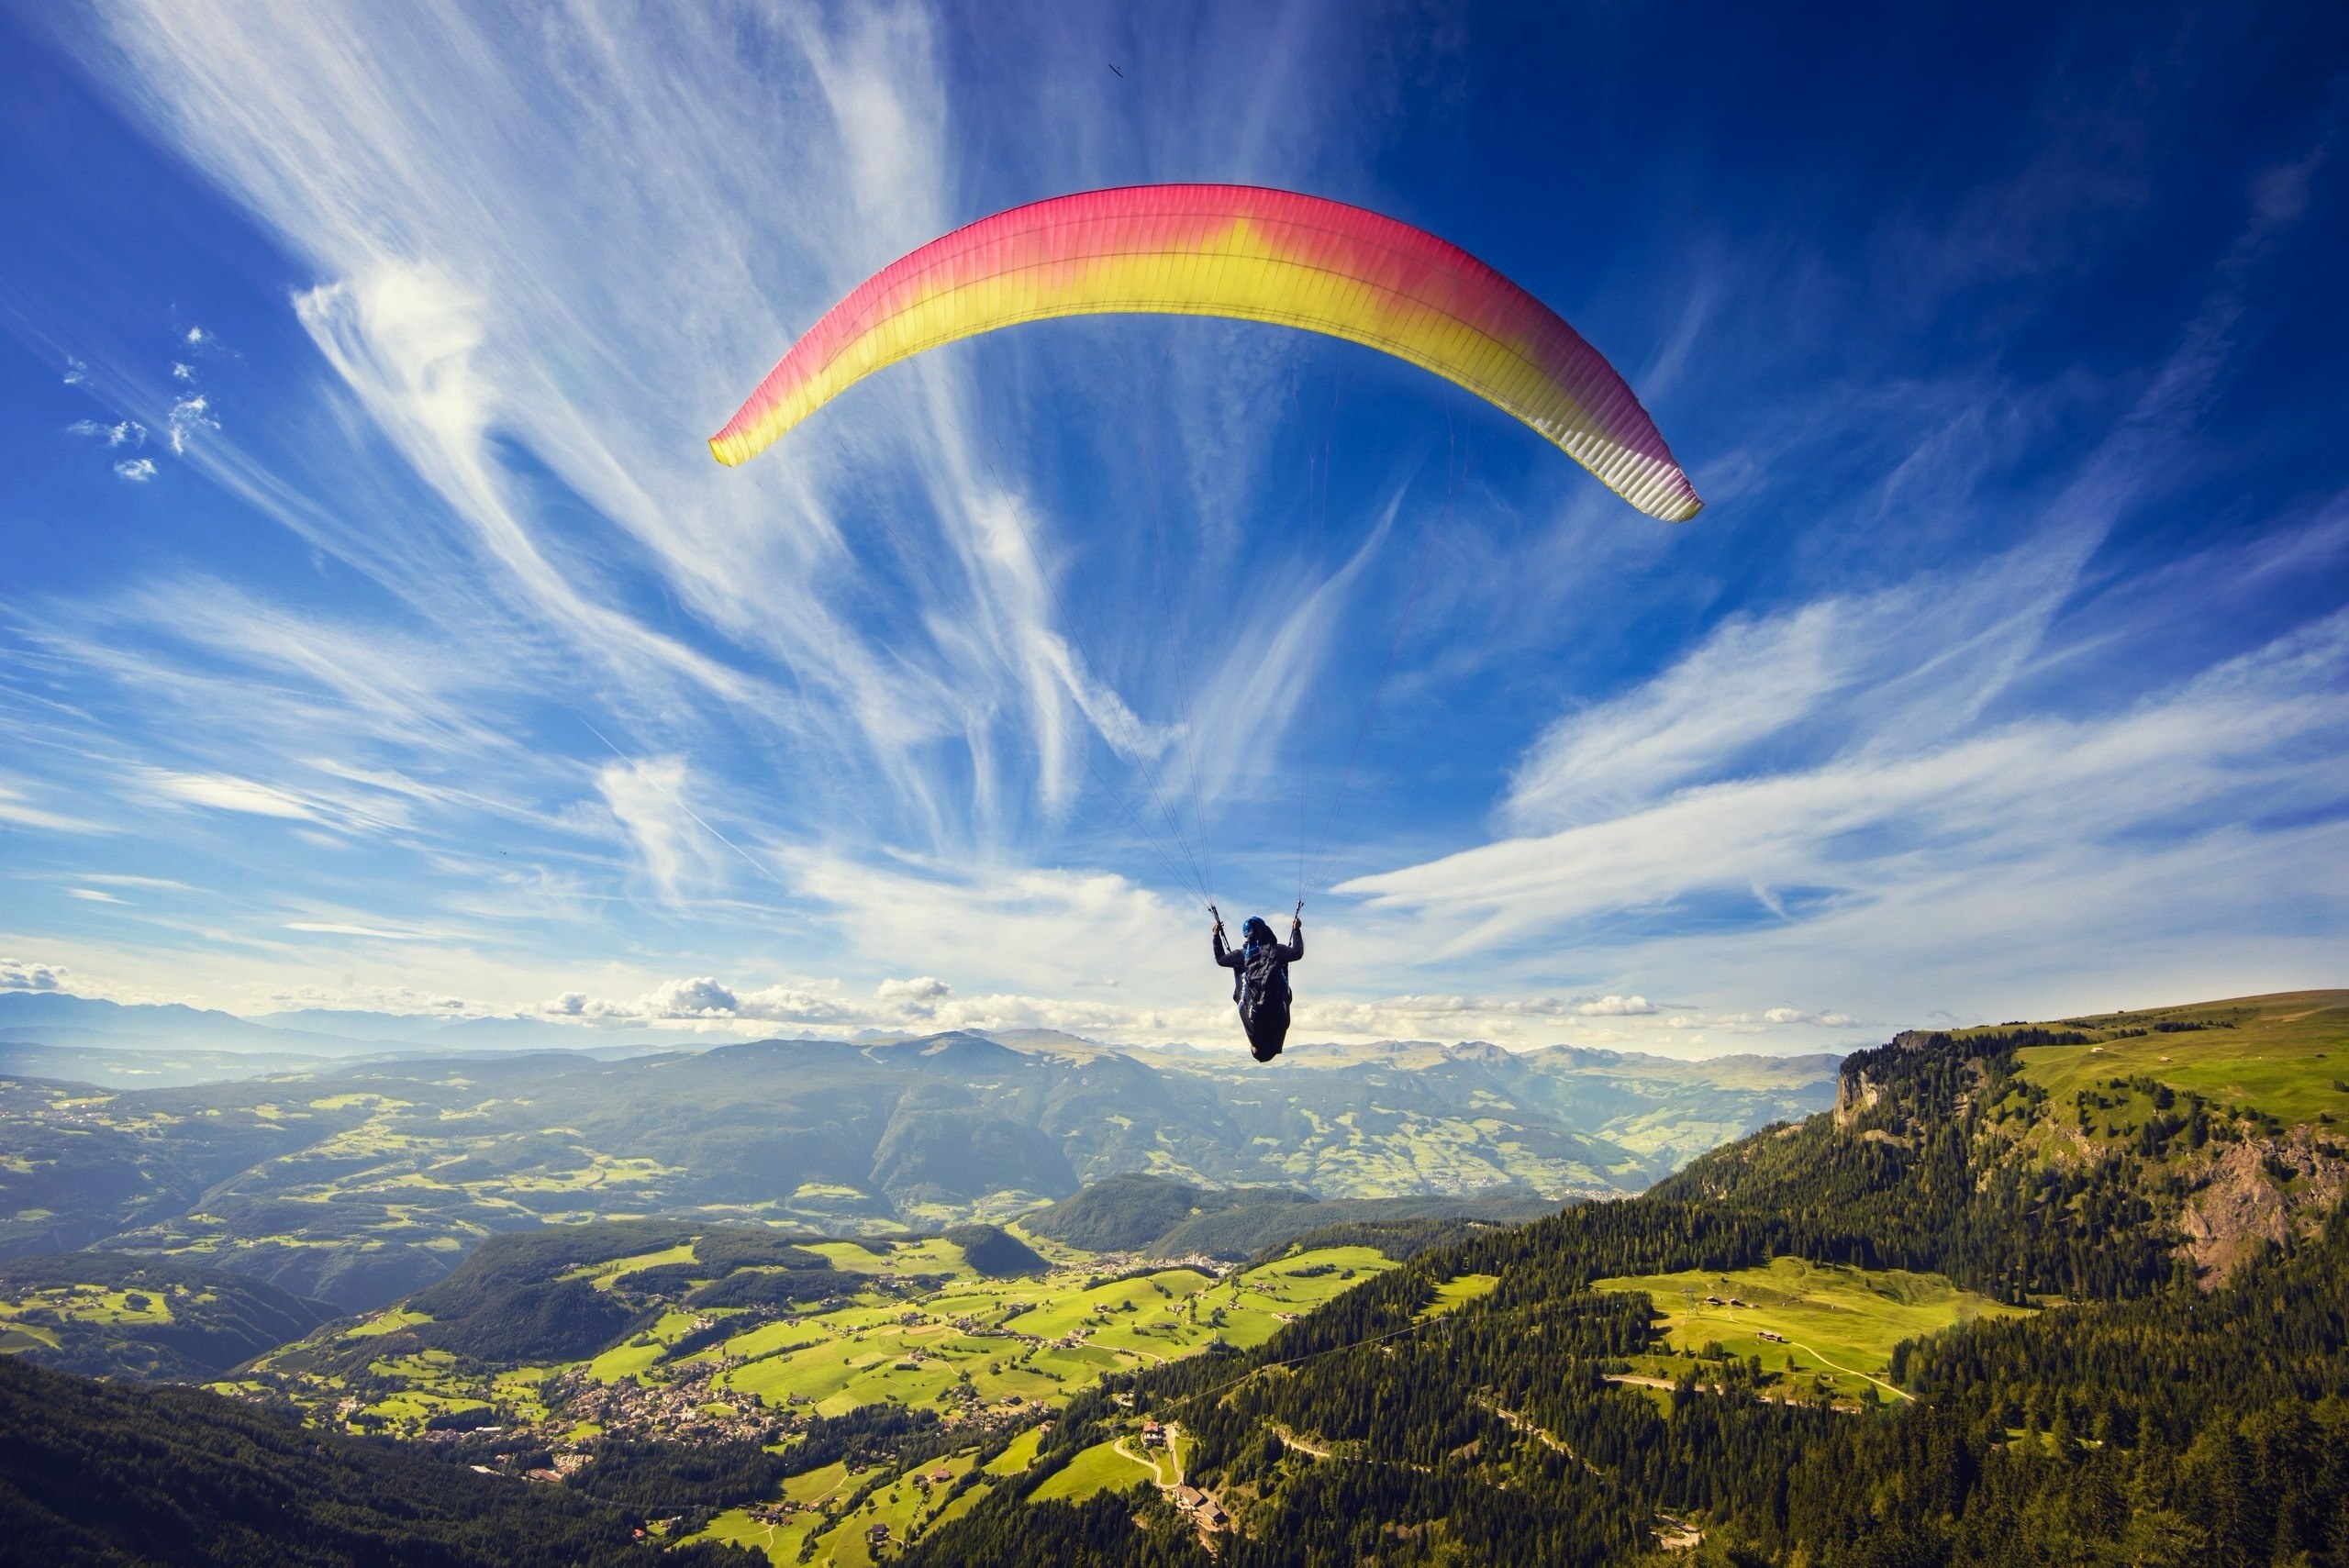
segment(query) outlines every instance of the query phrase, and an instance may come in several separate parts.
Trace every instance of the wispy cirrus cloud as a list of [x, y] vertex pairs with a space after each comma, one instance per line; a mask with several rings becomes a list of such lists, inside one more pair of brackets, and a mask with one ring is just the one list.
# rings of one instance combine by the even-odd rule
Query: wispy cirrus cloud
[[150, 790], [159, 797], [224, 811], [279, 818], [316, 821], [321, 819], [316, 806], [282, 788], [225, 774], [188, 774], [151, 769], [145, 781]]
[[89, 819], [36, 805], [21, 787], [0, 780], [0, 821], [60, 833], [89, 833], [108, 831], [104, 825]]
[[[45, 326], [34, 340], [94, 410], [44, 408], [35, 425], [150, 490], [116, 492], [125, 565], [96, 584], [61, 566], [0, 609], [0, 733], [25, 784], [0, 808], [35, 853], [46, 961], [152, 991], [416, 997], [694, 1029], [1022, 1023], [1150, 1038], [1231, 1029], [1196, 909], [1201, 890], [1275, 913], [1331, 870], [1381, 868], [1315, 906], [1302, 1028], [1510, 1039], [1831, 1040], [1947, 963], [2123, 972], [2114, 949], [2308, 951], [2338, 906], [2308, 873], [2335, 844], [2322, 763], [2341, 754], [2328, 634], [2343, 533], [2339, 473], [2273, 463], [2276, 436], [2203, 438], [2280, 311], [2272, 269], [2327, 215], [2332, 125], [2248, 182], [2243, 223], [2076, 339], [2043, 325], [2093, 303], [2126, 224], [2179, 209], [2161, 181], [2177, 125], [2223, 125], [2163, 73], [2038, 61], [2009, 97], [2038, 107], [1989, 147], [1956, 102], [1905, 128], [1899, 187], [1856, 161], [1763, 222], [1715, 217], [1765, 185], [1686, 153], [1630, 155], [1603, 192], [1489, 139], [1466, 89], [1519, 70], [1471, 20], [1430, 26], [1322, 5], [1125, 17], [1008, 12], [987, 38], [938, 7], [391, 13], [363, 5], [101, 0], [72, 43], [95, 82], [208, 183], [197, 206], [269, 259], [257, 296]], [[752, 467], [719, 471], [700, 442], [796, 334], [872, 269], [960, 221], [1043, 194], [1150, 178], [1225, 178], [1311, 188], [1422, 219], [1517, 272], [1634, 372], [1716, 505], [1694, 529], [1644, 530], [1532, 439], [1351, 350], [1230, 323], [1071, 321], [947, 348], [864, 384]], [[200, 911], [99, 878], [161, 871], [209, 892]], [[2292, 890], [2308, 929], [2277, 931], [2254, 880]], [[2201, 518], [2183, 500], [2217, 473], [2247, 482]], [[2081, 933], [2059, 930], [2058, 893], [2098, 906]], [[126, 889], [120, 911], [59, 888]]]
[[[1523, 941], [1546, 931], [1634, 946], [1657, 913], [1677, 907], [1716, 928], [1782, 925], [1865, 927], [1860, 913], [1896, 889], [1904, 899], [1957, 888], [2027, 906], [2059, 863], [2077, 881], [2075, 897], [2090, 903], [2119, 884], [2140, 885], [2153, 861], [2141, 843], [2239, 843], [2245, 833], [2307, 844], [2347, 802], [2336, 760], [2349, 742], [2349, 617], [2336, 615], [2116, 714], [2082, 718], [2040, 717], [1984, 725], [1925, 747], [1854, 745], [1814, 764], [1674, 789], [1590, 823], [1500, 842], [1357, 884], [1375, 905], [1470, 924], [1454, 945]], [[2165, 895], [2181, 916], [2199, 895], [2183, 884]], [[1867, 950], [1919, 937], [1886, 930]], [[2200, 875], [2201, 856], [2183, 856], [2179, 874]]]
[[[2255, 269], [2306, 210], [2306, 183], [2331, 150], [2323, 139], [2307, 156], [2254, 181], [2248, 222], [2214, 267], [2201, 305], [2141, 393], [2055, 495], [2032, 541], [1962, 572], [1930, 571], [1887, 590], [1824, 597], [1761, 617], [1730, 617], [1650, 681], [1553, 724], [1512, 773], [1501, 841], [1353, 884], [1379, 906], [1464, 924], [1449, 951], [1567, 933], [1635, 955], [1650, 951], [1660, 926], [1691, 931], [1690, 948], [1763, 947], [1769, 929], [1847, 930], [1881, 959], [1914, 932], [1899, 921], [1869, 933], [1863, 910], [1970, 879], [1972, 897], [2023, 903], [2046, 865], [2069, 863], [2087, 888], [2146, 875], [2145, 843], [2304, 836], [2347, 803], [2334, 763], [2349, 743], [2349, 620], [2337, 613], [2121, 707], [2071, 714], [2020, 689], [2066, 652], [2057, 624], [2116, 518], [2162, 479], [2186, 433], [2221, 393], [2239, 359]], [[2254, 550], [2214, 564], [2197, 590], [2261, 570]]]

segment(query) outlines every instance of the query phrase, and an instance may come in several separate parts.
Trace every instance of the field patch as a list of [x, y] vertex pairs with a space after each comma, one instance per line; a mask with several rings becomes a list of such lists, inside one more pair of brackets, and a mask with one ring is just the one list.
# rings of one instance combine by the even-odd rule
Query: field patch
[[1158, 1477], [1154, 1468], [1145, 1466], [1121, 1449], [1114, 1440], [1084, 1450], [1030, 1494], [1030, 1501], [1079, 1502], [1101, 1491], [1123, 1489], [1142, 1482], [1154, 1482]]
[[1826, 1373], [1882, 1384], [1887, 1378], [1892, 1347], [1903, 1340], [1984, 1318], [2026, 1316], [2026, 1309], [2011, 1307], [1957, 1286], [1942, 1275], [1812, 1263], [1791, 1257], [1774, 1260], [1767, 1267], [1727, 1272], [1693, 1271], [1596, 1281], [1594, 1291], [1648, 1293], [1672, 1352], [1721, 1353], [1742, 1359], [1759, 1357], [1766, 1373]]
[[1423, 1319], [1456, 1310], [1462, 1307], [1490, 1295], [1498, 1285], [1498, 1276], [1490, 1274], [1472, 1273], [1455, 1276], [1438, 1286], [1435, 1300], [1420, 1311], [1419, 1317]]

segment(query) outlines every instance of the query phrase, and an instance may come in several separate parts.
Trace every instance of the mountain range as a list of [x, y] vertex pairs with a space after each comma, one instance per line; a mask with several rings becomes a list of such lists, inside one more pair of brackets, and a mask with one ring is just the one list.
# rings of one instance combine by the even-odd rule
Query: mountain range
[[[371, 1308], [430, 1284], [484, 1236], [585, 1218], [686, 1214], [835, 1233], [901, 1231], [1016, 1218], [1108, 1174], [1150, 1173], [1206, 1187], [1285, 1185], [1316, 1200], [1495, 1195], [1542, 1202], [1636, 1192], [1722, 1139], [1825, 1106], [1833, 1093], [1834, 1058], [1743, 1058], [1691, 1062], [1560, 1047], [1518, 1053], [1482, 1044], [1299, 1047], [1269, 1070], [1226, 1052], [1105, 1046], [1047, 1031], [838, 1040], [781, 1040], [627, 1054], [403, 1050], [317, 1057], [251, 1075], [152, 1087], [117, 1087], [128, 1073], [219, 1070], [217, 1059], [45, 1042], [44, 1034], [102, 1020], [131, 1036], [183, 1028], [195, 1040], [226, 1038], [240, 1021], [185, 1009], [72, 1010], [12, 1007], [13, 1066], [0, 1080], [0, 1256], [102, 1247], [229, 1268], [351, 1311]], [[59, 1073], [99, 1049], [113, 1079], [96, 1085]], [[44, 1009], [81, 1023], [27, 1021]]]

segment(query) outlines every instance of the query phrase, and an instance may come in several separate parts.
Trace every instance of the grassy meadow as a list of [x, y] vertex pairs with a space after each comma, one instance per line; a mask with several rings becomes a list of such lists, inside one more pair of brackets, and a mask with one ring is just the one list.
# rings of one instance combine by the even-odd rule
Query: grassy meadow
[[[1844, 1393], [1858, 1394], [1858, 1380], [1887, 1382], [1891, 1350], [1899, 1341], [1982, 1318], [2021, 1315], [2025, 1312], [1958, 1287], [1941, 1275], [1813, 1263], [1784, 1256], [1765, 1266], [1722, 1273], [1700, 1271], [1598, 1280], [1592, 1287], [1600, 1291], [1648, 1293], [1672, 1354], [1709, 1353], [1712, 1346], [1739, 1359], [1759, 1356], [1765, 1373], [1804, 1376], [1823, 1372], [1833, 1375]], [[1639, 1358], [1638, 1373], [1671, 1379], [1686, 1368], [1664, 1358]]]
[[[2113, 1097], [2116, 1079], [2147, 1079], [2221, 1106], [2254, 1108], [2289, 1126], [2337, 1124], [2349, 1119], [2349, 992], [2322, 991], [2284, 994], [2124, 1013], [2083, 1016], [2043, 1025], [2088, 1034], [2088, 1044], [2031, 1047], [2020, 1052], [2026, 1078], [2061, 1105], [2084, 1093]], [[2105, 1118], [2117, 1135], [2131, 1133], [2153, 1107], [2149, 1095], [2133, 1118]]]

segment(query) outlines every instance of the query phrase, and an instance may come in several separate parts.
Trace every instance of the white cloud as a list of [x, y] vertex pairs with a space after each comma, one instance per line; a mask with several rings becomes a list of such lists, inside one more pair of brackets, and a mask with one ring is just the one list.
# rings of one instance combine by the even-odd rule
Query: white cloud
[[119, 477], [133, 483], [143, 484], [152, 479], [158, 471], [154, 461], [143, 458], [116, 462], [113, 470]]
[[227, 774], [189, 774], [152, 768], [144, 770], [143, 778], [150, 791], [161, 796], [217, 810], [286, 819], [319, 820], [318, 813], [310, 803], [285, 790]]
[[[1020, 399], [983, 406], [952, 356], [879, 378], [791, 448], [791, 460], [729, 474], [708, 462], [680, 387], [748, 389], [803, 326], [870, 271], [970, 215], [946, 61], [949, 28], [918, 6], [659, 19], [631, 13], [565, 17], [541, 28], [493, 12], [436, 11], [411, 26], [360, 4], [108, 4], [114, 53], [92, 61], [135, 108], [244, 203], [318, 279], [296, 312], [340, 382], [328, 408], [381, 442], [440, 504], [405, 507], [385, 528], [348, 491], [348, 454], [305, 473], [306, 452], [271, 466], [220, 438], [189, 450], [229, 485], [419, 609], [468, 637], [479, 617], [454, 613], [422, 584], [459, 584], [537, 636], [558, 639], [640, 708], [680, 726], [704, 696], [804, 750], [813, 773], [852, 773], [874, 814], [928, 850], [985, 851], [1024, 827], [1023, 806], [1062, 812], [1097, 743], [1117, 759], [1170, 755], [1177, 704], [1159, 659], [1146, 702], [1113, 684], [1077, 628], [1062, 623], [1070, 520], [1042, 515], [994, 433]], [[1157, 128], [1119, 131], [1122, 148], [1087, 145], [1132, 106], [1084, 98], [1055, 108], [1070, 129], [1063, 161], [1104, 178], [1169, 144], [1176, 121], [1200, 166], [1263, 176], [1308, 159], [1295, 133], [1305, 99], [1345, 108], [1340, 126], [1364, 124], [1323, 55], [1328, 9], [1285, 18], [1276, 39], [1237, 28], [1165, 30], [1164, 49], [1213, 60], [1215, 87], [1156, 106]], [[1170, 373], [1216, 404], [1230, 439], [1206, 458], [1177, 447], [1179, 505], [1211, 519], [1240, 516], [1236, 502], [1270, 439], [1203, 392], [1236, 373], [1228, 344], [1186, 350]], [[1217, 698], [1264, 707], [1243, 740], [1217, 725], [1189, 729], [1210, 799], [1227, 773], [1260, 767], [1310, 676], [1308, 648]], [[734, 152], [779, 140], [801, 150], [781, 185], [744, 186]], [[620, 606], [607, 554], [656, 577], [662, 628]], [[596, 201], [545, 180], [545, 148], [564, 147], [571, 166], [604, 170]], [[1274, 352], [1241, 365], [1272, 401], [1286, 361]], [[904, 490], [877, 503], [894, 520], [880, 538], [869, 520], [877, 474]], [[1049, 50], [1037, 82], [1099, 72]], [[1189, 606], [1221, 603], [1202, 577]]]
[[1644, 997], [1638, 995], [1609, 995], [1577, 1005], [1574, 1010], [1582, 1017], [1618, 1017], [1654, 1014], [1658, 1009]]
[[707, 975], [664, 982], [631, 1002], [597, 998], [581, 990], [569, 991], [540, 1006], [540, 1014], [590, 1020], [730, 1020], [775, 1023], [837, 1023], [857, 1016], [840, 1001], [803, 987], [782, 984], [741, 992]]
[[168, 413], [166, 438], [173, 453], [184, 455], [191, 439], [197, 431], [218, 431], [219, 422], [213, 417], [208, 397], [202, 394], [191, 394], [175, 399]]
[[1197, 994], [1206, 964], [1204, 917], [1179, 913], [1156, 894], [1119, 875], [1016, 865], [945, 866], [909, 861], [881, 864], [799, 851], [783, 856], [792, 884], [804, 895], [837, 910], [841, 937], [875, 971], [907, 968], [956, 976], [962, 990], [1017, 995], [1056, 994], [1098, 978], [1104, 952], [1121, 954], [1124, 980], [1152, 996]]
[[2337, 759], [2349, 741], [2349, 612], [2308, 628], [2120, 714], [2076, 719], [2034, 718], [1979, 729], [1928, 748], [1880, 745], [1869, 734], [1819, 765], [1675, 791], [1590, 824], [1492, 845], [1353, 884], [1379, 906], [1477, 922], [1459, 943], [1509, 939], [1620, 911], [1770, 888], [1808, 890], [1809, 903], [1862, 904], [1886, 884], [1969, 873], [1996, 879], [2048, 854], [2185, 825], [2328, 806], [2343, 794]]
[[884, 979], [875, 989], [875, 995], [884, 1002], [909, 1002], [925, 1003], [941, 1000], [952, 995], [952, 987], [943, 981], [928, 975], [908, 979]]
[[1762, 1016], [1762, 1021], [1771, 1026], [1786, 1026], [1798, 1025], [1836, 1029], [1849, 1029], [1860, 1027], [1858, 1020], [1847, 1015], [1831, 1009], [1810, 1011], [1782, 1005], [1766, 1009]]
[[666, 1018], [731, 1016], [737, 1008], [737, 997], [733, 992], [707, 976], [669, 982], [650, 995], [641, 1005], [651, 1016]]
[[0, 781], [0, 821], [56, 831], [87, 833], [108, 831], [103, 825], [41, 808], [29, 803], [23, 790]]
[[0, 959], [0, 991], [55, 991], [68, 988], [70, 971], [61, 967], [13, 959]]
[[76, 887], [69, 887], [66, 891], [70, 896], [79, 900], [104, 904], [119, 905], [127, 902], [115, 895], [97, 889]]
[[173, 379], [193, 382], [195, 373], [194, 367], [183, 361], [173, 361], [171, 368], [171, 373]]
[[143, 446], [149, 432], [136, 420], [124, 419], [108, 425], [83, 418], [68, 427], [69, 432], [103, 440], [108, 447], [120, 447], [124, 445]]
[[461, 997], [403, 986], [347, 985], [335, 987], [302, 985], [270, 991], [265, 1000], [276, 1009], [317, 1008], [331, 1010], [359, 1009], [416, 1015], [480, 1014], [489, 1011]]
[[416, 940], [424, 937], [426, 933], [336, 921], [293, 921], [284, 923], [283, 929], [299, 932], [353, 936], [397, 941]]
[[596, 785], [610, 811], [627, 833], [643, 870], [667, 899], [677, 899], [687, 878], [706, 872], [710, 862], [705, 829], [685, 798], [689, 772], [682, 758], [662, 757], [610, 762], [596, 773]]
[[62, 373], [63, 384], [70, 386], [84, 384], [89, 380], [88, 368], [85, 362], [76, 357], [67, 356], [65, 360], [65, 368]]
[[837, 1021], [852, 1017], [851, 1010], [841, 1003], [806, 989], [780, 984], [740, 994], [734, 1009], [739, 1018], [762, 1021], [812, 1023]]

